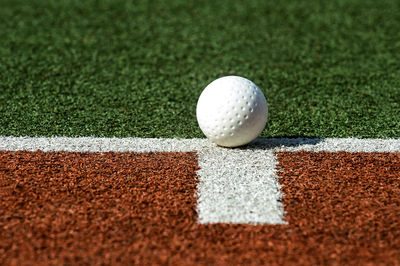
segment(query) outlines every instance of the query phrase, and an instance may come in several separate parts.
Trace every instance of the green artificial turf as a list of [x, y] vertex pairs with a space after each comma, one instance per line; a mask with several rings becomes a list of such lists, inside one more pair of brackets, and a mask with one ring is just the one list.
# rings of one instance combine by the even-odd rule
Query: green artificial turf
[[195, 117], [196, 102], [203, 88], [214, 79], [229, 74], [244, 76], [254, 81], [263, 91], [269, 104], [269, 121], [262, 137], [281, 136], [335, 137], [400, 137], [400, 2], [396, 0], [278, 1], [250, 0], [246, 1], [216, 0], [197, 1], [177, 0], [168, 1], [86, 0], [0, 0], [0, 135], [58, 136], [179, 137], [186, 138], [203, 137]]

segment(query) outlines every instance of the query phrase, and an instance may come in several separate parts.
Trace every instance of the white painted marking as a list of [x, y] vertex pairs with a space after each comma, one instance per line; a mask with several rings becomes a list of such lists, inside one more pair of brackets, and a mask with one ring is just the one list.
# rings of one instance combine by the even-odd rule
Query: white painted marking
[[174, 152], [182, 152], [195, 151], [205, 145], [212, 145], [205, 139], [182, 139], [130, 138], [105, 138], [83, 137], [72, 138], [68, 137], [52, 137], [48, 138], [42, 137], [0, 137], [0, 150], [5, 150], [12, 151], [21, 150], [34, 151], [39, 150], [47, 152], [54, 151], [85, 152], [105, 152], [109, 151], [118, 152]]
[[293, 139], [285, 138], [258, 139], [249, 145], [241, 148], [234, 149], [217, 147], [205, 139], [154, 139], [132, 138], [103, 138], [81, 137], [76, 138], [60, 137], [45, 138], [41, 137], [0, 137], [0, 150], [11, 151], [25, 150], [30, 151], [42, 150], [47, 152], [54, 151], [87, 152], [105, 152], [109, 151], [120, 152], [197, 152], [199, 156], [199, 164], [201, 168], [198, 172], [199, 179], [198, 190], [198, 218], [200, 223], [223, 223], [282, 224], [284, 212], [283, 207], [280, 201], [281, 197], [280, 188], [276, 171], [277, 162], [274, 153], [278, 151], [308, 151], [319, 152], [323, 151], [334, 152], [338, 151], [355, 152], [400, 152], [400, 139], [367, 139], [345, 138], [314, 139], [300, 138]]
[[400, 139], [368, 139], [346, 138], [328, 138], [324, 139], [302, 138], [258, 138], [249, 145], [239, 148], [234, 149], [218, 147], [211, 143], [206, 139], [174, 139], [152, 138], [106, 138], [84, 137], [71, 138], [69, 137], [8, 137], [0, 136], [0, 150], [14, 151], [21, 150], [36, 151], [34, 150], [51, 151], [92, 152], [105, 152], [109, 151], [120, 152], [179, 152], [200, 151], [205, 148], [213, 148], [229, 152], [236, 150], [252, 150], [287, 151], [312, 151], [316, 152], [323, 151], [334, 152], [338, 151], [353, 152], [400, 152]]
[[272, 138], [270, 139], [266, 138], [264, 139], [256, 139], [249, 147], [249, 149], [262, 149], [267, 150], [272, 149], [275, 151], [305, 151], [320, 152], [324, 151], [329, 152], [336, 152], [340, 151], [349, 152], [400, 152], [400, 139], [369, 139], [347, 138], [328, 138], [324, 139], [312, 138], [297, 138], [293, 139], [287, 138]]
[[277, 180], [276, 171], [277, 160], [273, 151], [257, 150], [257, 151], [234, 149], [229, 150], [217, 148], [199, 150], [199, 162], [200, 169], [197, 173], [200, 181], [198, 185], [198, 200], [197, 209], [200, 223], [225, 223], [282, 224], [284, 212], [283, 207], [280, 201], [281, 197], [280, 186]]

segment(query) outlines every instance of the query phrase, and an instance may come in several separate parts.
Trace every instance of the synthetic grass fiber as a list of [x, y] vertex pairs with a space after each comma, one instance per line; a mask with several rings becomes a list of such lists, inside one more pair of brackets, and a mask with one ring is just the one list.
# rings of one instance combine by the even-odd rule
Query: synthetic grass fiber
[[254, 81], [263, 91], [269, 105], [269, 120], [262, 137], [295, 136], [318, 137], [369, 137], [374, 138], [399, 137], [400, 127], [400, 2], [395, 0], [307, 1], [230, 1], [226, 0], [186, 1], [133, 1], [111, 0], [98, 1], [52, 0], [0, 0], [0, 135], [55, 136], [180, 137], [184, 138], [203, 137], [195, 117], [196, 102], [203, 88], [214, 79], [226, 75], [239, 75]]

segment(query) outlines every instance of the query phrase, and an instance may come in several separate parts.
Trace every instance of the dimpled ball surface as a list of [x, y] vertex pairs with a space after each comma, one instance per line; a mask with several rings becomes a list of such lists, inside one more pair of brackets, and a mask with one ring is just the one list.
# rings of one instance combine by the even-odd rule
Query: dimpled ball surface
[[263, 130], [267, 121], [268, 111], [266, 100], [262, 92], [254, 83], [247, 79], [236, 76], [227, 76], [218, 79], [209, 84], [203, 91], [200, 96], [197, 105], [196, 114], [199, 125], [203, 133], [213, 142], [220, 146], [229, 147], [235, 147], [247, 144], [256, 138]]

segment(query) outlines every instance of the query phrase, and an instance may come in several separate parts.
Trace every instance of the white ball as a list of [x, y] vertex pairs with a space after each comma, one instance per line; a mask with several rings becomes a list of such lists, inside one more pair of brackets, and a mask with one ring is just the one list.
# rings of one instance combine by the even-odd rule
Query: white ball
[[254, 83], [247, 79], [236, 76], [227, 76], [218, 79], [209, 84], [203, 91], [198, 99], [196, 114], [199, 125], [202, 131], [210, 140], [218, 145], [228, 147], [235, 147], [247, 144], [256, 138], [262, 131], [266, 125], [268, 114], [267, 102], [262, 92]]

